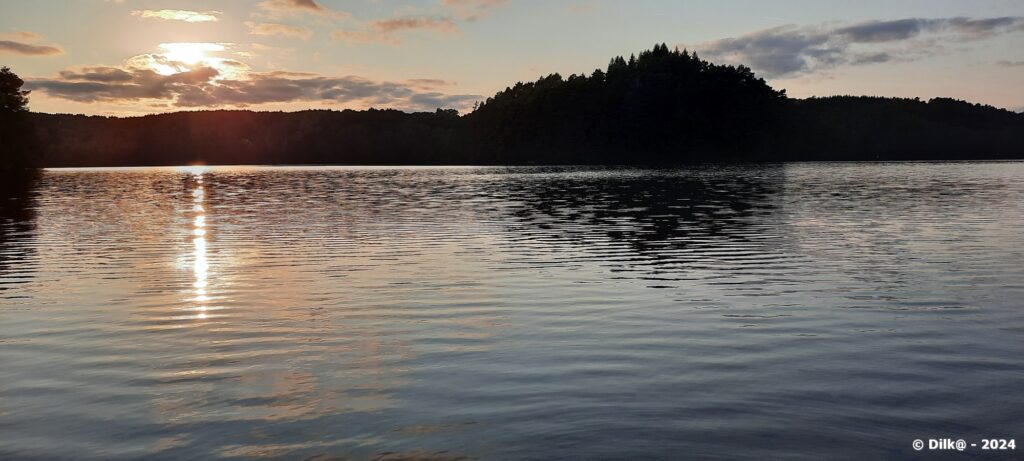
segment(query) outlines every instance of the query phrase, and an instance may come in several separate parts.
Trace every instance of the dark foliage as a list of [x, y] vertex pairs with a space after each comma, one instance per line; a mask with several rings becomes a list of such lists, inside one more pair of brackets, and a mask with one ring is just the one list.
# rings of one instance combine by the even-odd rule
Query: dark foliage
[[7, 113], [28, 112], [28, 98], [30, 91], [20, 89], [24, 84], [23, 80], [11, 71], [7, 66], [0, 67], [0, 113]]
[[945, 98], [936, 98], [926, 102], [916, 99], [838, 96], [792, 101], [785, 121], [787, 127], [779, 132], [779, 144], [790, 155], [776, 155], [784, 159], [799, 160], [1001, 159], [1024, 158], [1024, 115], [1001, 109]]
[[565, 79], [555, 73], [532, 83], [518, 83], [487, 100], [466, 118], [467, 138], [476, 153], [508, 163], [547, 161], [570, 163], [675, 162], [735, 158], [754, 155], [768, 148], [764, 142], [773, 128], [771, 122], [778, 120], [785, 101], [785, 93], [771, 88], [748, 68], [714, 65], [686, 51], [671, 51], [663, 43], [626, 60], [620, 56], [612, 60], [606, 71], [596, 70], [589, 76], [572, 75]]
[[730, 161], [938, 159], [1024, 158], [1024, 114], [947, 99], [920, 100], [866, 97], [836, 97], [793, 100], [755, 76], [748, 67], [714, 65], [687, 51], [670, 50], [663, 43], [628, 59], [613, 58], [606, 70], [596, 70], [590, 75], [551, 75], [529, 83], [517, 83], [483, 102], [471, 113], [460, 118], [454, 110], [410, 114], [392, 110], [272, 112], [230, 111], [186, 112], [130, 118], [35, 114], [31, 117], [42, 143], [38, 150], [45, 166], [166, 165], [194, 163], [231, 164], [619, 164]]
[[28, 118], [28, 96], [30, 92], [22, 89], [24, 81], [15, 74], [7, 67], [0, 67], [0, 175], [7, 176], [19, 173], [32, 165], [30, 153], [34, 150], [32, 131]]
[[337, 111], [315, 110], [296, 112], [208, 111], [184, 112], [129, 118], [91, 116], [35, 114], [35, 123], [41, 138], [48, 141], [44, 149], [45, 164], [52, 166], [176, 165], [193, 163], [222, 164], [446, 164], [463, 161], [448, 148], [459, 118], [455, 111], [409, 114], [394, 110], [371, 110], [364, 111]]

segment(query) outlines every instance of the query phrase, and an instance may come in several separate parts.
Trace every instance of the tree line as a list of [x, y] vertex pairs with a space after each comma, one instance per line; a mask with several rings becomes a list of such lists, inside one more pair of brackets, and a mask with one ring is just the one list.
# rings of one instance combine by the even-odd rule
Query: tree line
[[618, 57], [587, 75], [549, 75], [532, 82], [519, 82], [480, 102], [473, 111], [461, 117], [454, 109], [409, 114], [395, 110], [268, 112], [233, 110], [183, 112], [126, 118], [28, 113], [17, 96], [9, 97], [20, 110], [9, 110], [7, 93], [26, 97], [16, 76], [0, 75], [0, 90], [5, 94], [2, 136], [5, 165], [82, 166], [213, 164], [667, 164], [710, 161], [957, 159], [1024, 158], [1024, 114], [945, 98], [924, 101], [916, 99], [842, 96], [796, 100], [771, 87], [748, 67], [712, 64], [691, 52], [659, 45], [628, 58]]

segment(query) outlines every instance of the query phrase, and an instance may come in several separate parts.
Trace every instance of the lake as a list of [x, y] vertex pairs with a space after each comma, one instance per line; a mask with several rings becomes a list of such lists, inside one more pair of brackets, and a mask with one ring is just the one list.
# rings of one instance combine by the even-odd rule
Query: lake
[[[1024, 432], [1024, 163], [804, 163], [768, 165], [709, 165], [675, 169], [572, 168], [208, 167], [45, 170], [37, 182], [3, 203], [0, 225], [0, 458], [5, 459], [525, 459], [870, 459], [915, 457], [914, 438], [1022, 438]], [[925, 452], [921, 456], [965, 459], [968, 454]]]

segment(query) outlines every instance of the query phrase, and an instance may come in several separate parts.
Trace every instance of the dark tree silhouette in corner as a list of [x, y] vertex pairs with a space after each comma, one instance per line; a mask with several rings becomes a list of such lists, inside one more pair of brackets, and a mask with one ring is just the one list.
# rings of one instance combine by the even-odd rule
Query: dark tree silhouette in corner
[[28, 109], [28, 96], [31, 91], [23, 90], [24, 81], [15, 74], [7, 67], [0, 67], [0, 170], [5, 175], [20, 174], [34, 165], [31, 161], [34, 132], [30, 124]]

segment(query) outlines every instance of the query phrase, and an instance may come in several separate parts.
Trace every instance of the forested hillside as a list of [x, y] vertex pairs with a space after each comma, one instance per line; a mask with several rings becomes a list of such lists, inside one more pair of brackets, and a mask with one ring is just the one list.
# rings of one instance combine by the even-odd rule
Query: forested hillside
[[833, 97], [796, 100], [773, 88], [746, 67], [712, 64], [687, 51], [673, 50], [662, 44], [629, 58], [615, 57], [604, 70], [598, 69], [587, 75], [550, 75], [533, 82], [515, 84], [480, 103], [474, 111], [461, 117], [453, 110], [411, 114], [393, 110], [270, 112], [236, 111], [183, 112], [130, 118], [37, 114], [31, 116], [38, 148], [36, 163], [45, 166], [170, 165], [193, 163], [229, 164], [645, 164], [708, 161], [748, 161], [1024, 158], [1024, 114], [948, 99], [921, 100], [869, 97]]

